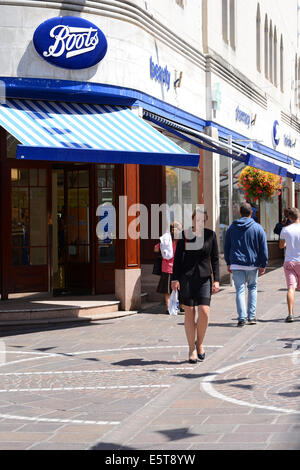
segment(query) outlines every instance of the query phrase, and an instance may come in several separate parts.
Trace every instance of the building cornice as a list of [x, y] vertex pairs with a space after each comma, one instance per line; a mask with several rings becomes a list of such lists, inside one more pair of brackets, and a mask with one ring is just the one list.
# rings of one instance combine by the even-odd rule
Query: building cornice
[[241, 93], [254, 102], [266, 110], [268, 105], [267, 95], [261, 92], [258, 87], [239, 71], [228, 63], [220, 56], [214, 52], [210, 52], [210, 53], [206, 55], [206, 69], [207, 73], [214, 73], [218, 76], [236, 89]]
[[105, 0], [93, 1], [89, 0], [76, 2], [72, 0], [67, 0], [60, 2], [53, 0], [42, 1], [38, 0], [1, 0], [0, 5], [4, 5], [22, 7], [33, 7], [40, 8], [57, 9], [63, 12], [69, 12], [91, 14], [123, 21], [133, 24], [138, 27], [143, 29], [156, 39], [160, 41], [184, 57], [204, 71], [205, 71], [205, 56], [196, 48], [176, 34], [164, 24], [157, 20], [148, 12], [129, 1], [111, 0]]

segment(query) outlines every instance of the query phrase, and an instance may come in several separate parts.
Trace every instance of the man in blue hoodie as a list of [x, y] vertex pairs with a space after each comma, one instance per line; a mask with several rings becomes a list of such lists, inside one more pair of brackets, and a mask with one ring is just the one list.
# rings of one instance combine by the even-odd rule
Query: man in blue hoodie
[[[243, 203], [240, 207], [240, 212], [241, 218], [232, 223], [227, 231], [225, 239], [224, 254], [228, 272], [232, 273], [234, 283], [236, 290], [236, 302], [238, 314], [238, 327], [245, 326], [247, 318], [249, 324], [256, 324], [257, 283], [258, 274], [264, 274], [266, 265], [268, 260], [268, 254], [266, 234], [261, 226], [251, 218], [252, 212], [251, 204]], [[248, 305], [246, 310], [245, 301], [246, 285], [248, 288]]]

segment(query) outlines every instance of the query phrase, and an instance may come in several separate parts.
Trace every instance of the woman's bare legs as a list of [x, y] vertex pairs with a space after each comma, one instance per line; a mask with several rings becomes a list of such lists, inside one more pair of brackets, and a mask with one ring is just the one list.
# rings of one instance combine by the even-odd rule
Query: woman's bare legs
[[194, 307], [192, 307], [184, 305], [185, 315], [185, 319], [184, 323], [186, 336], [189, 348], [189, 359], [196, 360], [197, 358], [197, 351], [195, 345], [196, 326], [195, 321], [195, 311]]
[[204, 354], [204, 350], [203, 343], [209, 321], [209, 317], [210, 307], [205, 305], [199, 305], [198, 308], [198, 318], [196, 327], [197, 333], [197, 349], [199, 354]]

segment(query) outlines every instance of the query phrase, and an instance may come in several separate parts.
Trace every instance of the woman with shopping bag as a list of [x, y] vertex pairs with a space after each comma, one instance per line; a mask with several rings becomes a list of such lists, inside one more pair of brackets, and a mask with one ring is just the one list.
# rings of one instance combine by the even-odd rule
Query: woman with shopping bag
[[[207, 213], [202, 208], [198, 208], [193, 212], [192, 219], [193, 226], [186, 231], [182, 231], [182, 237], [177, 244], [174, 260], [171, 286], [173, 290], [180, 290], [180, 296], [181, 302], [185, 311], [185, 331], [189, 348], [189, 362], [194, 364], [205, 359], [205, 353], [203, 342], [206, 332], [208, 326], [209, 318], [211, 295], [219, 291], [219, 259], [217, 239], [214, 231], [205, 228], [204, 225], [207, 220]], [[195, 309], [198, 308], [198, 316], [196, 324], [195, 322]]]
[[167, 232], [160, 237], [160, 243], [155, 245], [154, 250], [156, 253], [160, 252], [162, 257], [161, 275], [157, 289], [157, 292], [164, 294], [164, 297], [166, 309], [166, 313], [169, 314], [169, 306], [171, 291], [171, 277], [173, 270], [173, 265], [175, 252], [179, 234], [183, 227], [177, 222], [172, 222], [170, 225], [170, 232]]

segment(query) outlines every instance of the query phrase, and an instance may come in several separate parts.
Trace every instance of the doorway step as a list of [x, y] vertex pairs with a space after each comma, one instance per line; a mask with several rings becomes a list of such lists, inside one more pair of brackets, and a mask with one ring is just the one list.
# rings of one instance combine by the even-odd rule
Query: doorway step
[[42, 324], [51, 324], [69, 322], [88, 322], [118, 318], [130, 315], [136, 314], [138, 311], [120, 311], [120, 301], [114, 298], [113, 295], [81, 296], [54, 297], [49, 294], [40, 294], [11, 295], [8, 300], [0, 301], [0, 326], [10, 326]]

